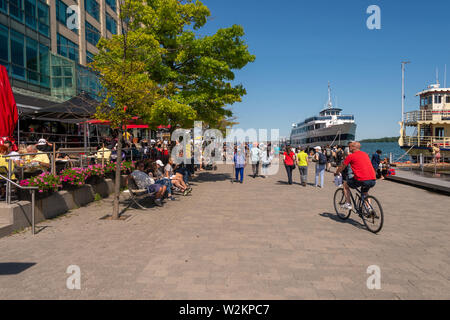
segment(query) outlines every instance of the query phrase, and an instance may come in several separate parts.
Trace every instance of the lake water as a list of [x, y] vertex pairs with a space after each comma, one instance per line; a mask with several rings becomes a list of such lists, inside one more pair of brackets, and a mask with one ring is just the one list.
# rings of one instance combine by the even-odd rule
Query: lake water
[[[371, 143], [361, 143], [361, 150], [369, 154], [370, 158], [373, 153], [375, 153], [379, 148], [382, 152], [381, 159], [385, 158], [385, 157], [389, 159], [390, 153], [392, 153], [394, 162], [402, 156], [406, 151], [400, 148], [397, 142], [373, 142]], [[411, 161], [410, 155], [405, 155], [399, 162]]]

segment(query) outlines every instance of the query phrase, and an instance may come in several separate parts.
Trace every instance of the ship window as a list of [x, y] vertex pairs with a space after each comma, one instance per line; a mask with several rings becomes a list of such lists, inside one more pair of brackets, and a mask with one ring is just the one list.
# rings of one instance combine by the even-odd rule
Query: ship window
[[450, 103], [450, 96], [449, 94], [446, 98], [446, 103]]
[[441, 99], [441, 95], [435, 95], [434, 98], [434, 103], [436, 104], [440, 104], [442, 100]]

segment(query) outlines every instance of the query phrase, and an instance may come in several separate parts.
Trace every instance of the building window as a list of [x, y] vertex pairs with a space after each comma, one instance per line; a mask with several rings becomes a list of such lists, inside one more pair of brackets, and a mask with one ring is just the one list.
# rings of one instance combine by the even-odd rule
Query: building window
[[95, 46], [96, 46], [98, 42], [100, 39], [101, 35], [98, 29], [97, 29], [88, 22], [86, 20], [85, 25], [86, 23], [85, 29], [86, 41], [87, 41]]
[[40, 77], [39, 82], [40, 80], [40, 85], [43, 87], [49, 88], [50, 86], [50, 50], [47, 46], [40, 44], [39, 47], [39, 65]]
[[26, 60], [27, 76], [27, 80], [32, 83], [37, 84], [39, 84], [38, 65], [38, 42], [34, 40], [27, 37], [26, 40]]
[[0, 43], [5, 44], [0, 46], [0, 64], [5, 65], [9, 64], [9, 35], [8, 28], [0, 24]]
[[450, 103], [450, 95], [447, 95], [446, 99], [446, 103]]
[[36, 9], [36, 0], [25, 0], [25, 22], [27, 26], [35, 30], [36, 30], [37, 26]]
[[58, 0], [57, 0], [56, 5], [56, 17], [59, 22], [63, 24], [68, 28], [74, 32], [78, 34], [78, 29], [76, 28], [69, 28], [68, 24], [67, 23], [67, 19], [73, 15], [73, 14], [72, 10], [71, 13], [68, 13], [68, 5], [63, 2], [64, 1]]
[[444, 128], [442, 127], [436, 127], [435, 130], [435, 136], [438, 137], [443, 138], [444, 136]]
[[95, 0], [85, 0], [85, 10], [94, 18], [98, 21], [99, 21], [100, 13], [100, 8], [98, 2]]
[[79, 47], [77, 44], [58, 34], [57, 37], [58, 54], [62, 56], [66, 57], [78, 63], [79, 61]]
[[94, 54], [88, 51], [86, 51], [86, 62], [89, 63], [93, 62], [94, 60]]
[[48, 37], [49, 37], [49, 29], [50, 31], [49, 22], [49, 6], [45, 4], [40, 1], [38, 1], [38, 18], [39, 28], [38, 28], [40, 33]]
[[0, 0], [0, 11], [6, 13], [7, 13], [7, 0]]
[[106, 29], [112, 33], [113, 34], [117, 34], [117, 24], [114, 18], [113, 18], [108, 14], [106, 14]]
[[24, 35], [17, 32], [11, 29], [10, 47], [11, 45], [11, 70], [12, 76], [21, 79], [25, 80], [25, 65], [24, 60], [25, 62], [24, 43]]
[[10, 16], [20, 21], [21, 22], [23, 22], [23, 16], [24, 18], [23, 9], [23, 4], [22, 0], [9, 0], [9, 10]]
[[116, 4], [116, 0], [106, 0], [106, 4], [108, 4], [111, 8], [112, 10], [116, 12], [117, 8]]

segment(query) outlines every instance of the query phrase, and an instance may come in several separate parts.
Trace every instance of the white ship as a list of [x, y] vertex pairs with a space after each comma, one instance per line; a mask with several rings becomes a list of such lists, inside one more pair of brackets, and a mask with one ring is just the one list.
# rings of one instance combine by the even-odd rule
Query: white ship
[[319, 116], [314, 116], [306, 119], [302, 122], [292, 125], [292, 129], [290, 139], [291, 146], [296, 147], [300, 146], [309, 147], [330, 145], [346, 145], [350, 141], [355, 140], [356, 123], [355, 123], [353, 115], [341, 115], [342, 109], [333, 106], [331, 99], [331, 91], [330, 84], [328, 84], [328, 101], [326, 107], [319, 114]]

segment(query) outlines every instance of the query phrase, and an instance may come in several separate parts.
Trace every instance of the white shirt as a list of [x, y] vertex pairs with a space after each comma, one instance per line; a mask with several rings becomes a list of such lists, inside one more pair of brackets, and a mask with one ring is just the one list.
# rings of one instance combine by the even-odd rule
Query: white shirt
[[256, 147], [253, 147], [250, 152], [251, 156], [251, 161], [255, 163], [259, 161], [260, 159], [260, 149]]

